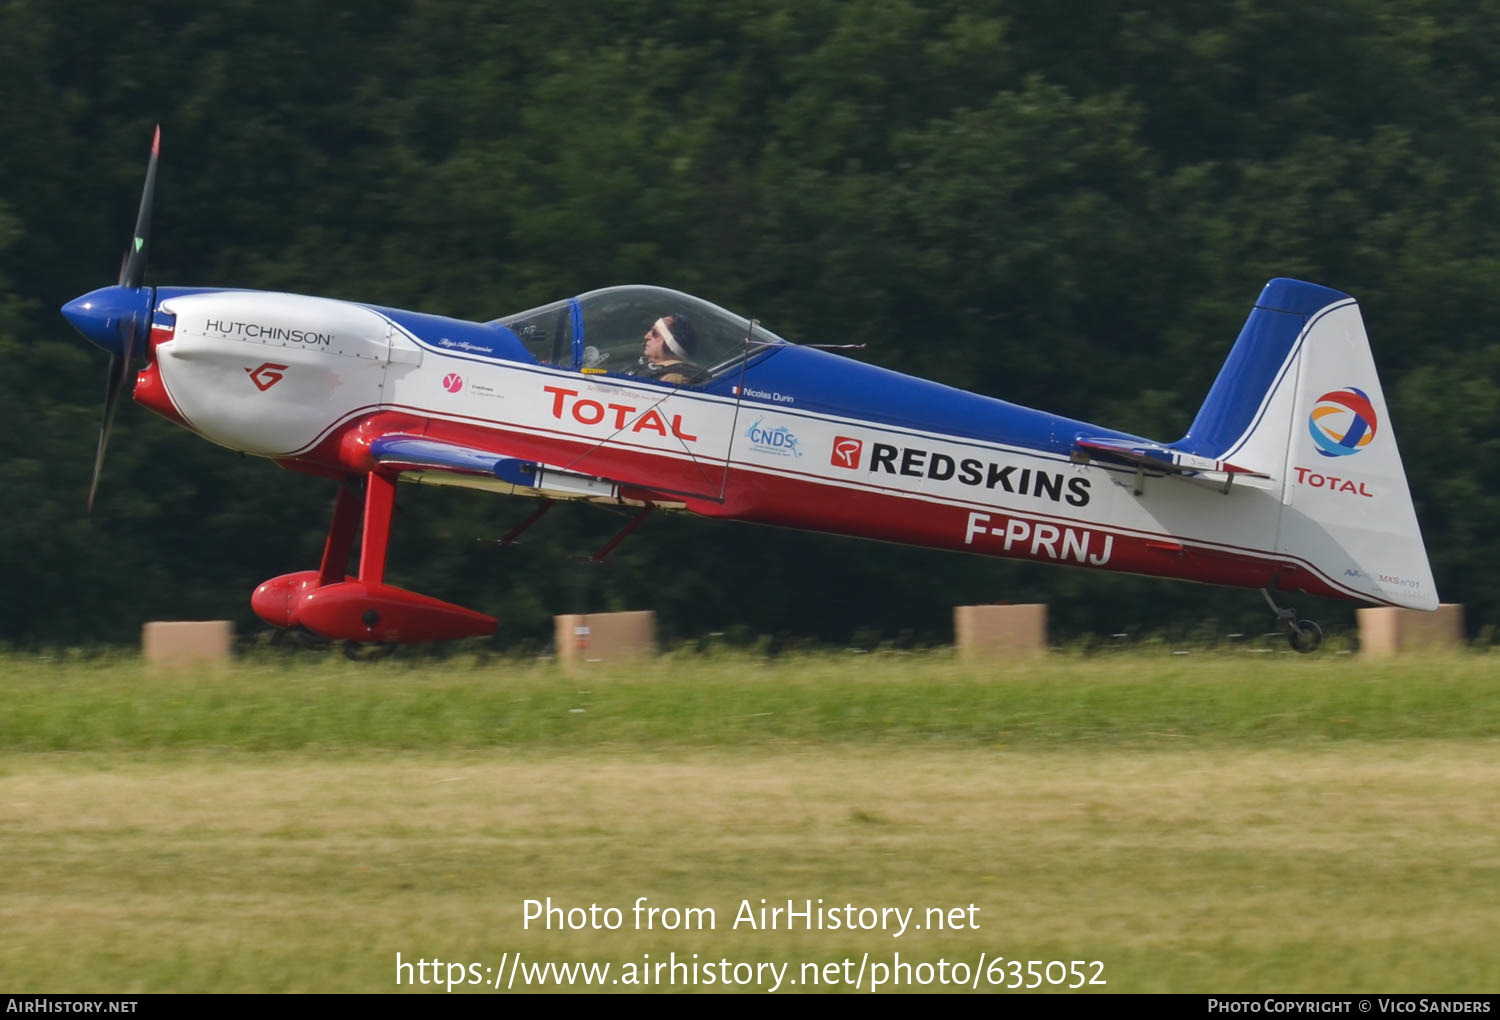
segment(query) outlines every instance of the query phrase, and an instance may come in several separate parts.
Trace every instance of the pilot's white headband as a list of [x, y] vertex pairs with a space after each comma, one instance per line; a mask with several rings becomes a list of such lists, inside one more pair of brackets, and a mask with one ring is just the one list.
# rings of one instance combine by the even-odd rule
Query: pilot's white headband
[[666, 323], [665, 318], [660, 318], [654, 323], [654, 328], [662, 338], [669, 349], [679, 357], [685, 358], [687, 356], [683, 348], [678, 344]]

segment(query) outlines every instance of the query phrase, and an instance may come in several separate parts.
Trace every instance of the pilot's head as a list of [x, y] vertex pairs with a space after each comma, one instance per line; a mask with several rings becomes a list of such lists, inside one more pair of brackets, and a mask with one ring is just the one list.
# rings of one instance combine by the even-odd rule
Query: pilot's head
[[657, 319], [644, 335], [644, 355], [649, 362], [656, 363], [694, 360], [697, 351], [698, 339], [690, 321], [680, 315], [670, 314]]

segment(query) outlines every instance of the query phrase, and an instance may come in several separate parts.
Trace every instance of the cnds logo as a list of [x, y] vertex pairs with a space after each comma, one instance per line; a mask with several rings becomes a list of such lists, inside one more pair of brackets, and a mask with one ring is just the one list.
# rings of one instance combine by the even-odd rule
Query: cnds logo
[[863, 440], [856, 438], [836, 436], [833, 442], [831, 458], [831, 465], [853, 470], [859, 467], [862, 454]]
[[804, 454], [799, 446], [799, 438], [782, 424], [768, 430], [761, 419], [756, 421], [744, 434], [759, 450], [781, 456], [793, 456], [800, 459]]
[[287, 365], [266, 362], [254, 369], [244, 368], [250, 379], [259, 390], [264, 392], [281, 380], [288, 367]]

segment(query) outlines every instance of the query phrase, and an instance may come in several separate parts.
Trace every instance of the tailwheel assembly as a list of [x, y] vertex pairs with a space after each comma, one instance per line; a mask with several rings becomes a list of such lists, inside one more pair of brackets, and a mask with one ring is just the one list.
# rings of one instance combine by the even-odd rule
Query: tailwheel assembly
[[1319, 649], [1323, 642], [1323, 634], [1319, 625], [1314, 621], [1305, 619], [1298, 620], [1295, 609], [1278, 607], [1267, 589], [1261, 589], [1262, 594], [1276, 616], [1278, 625], [1287, 630], [1290, 647], [1300, 653], [1310, 653]]

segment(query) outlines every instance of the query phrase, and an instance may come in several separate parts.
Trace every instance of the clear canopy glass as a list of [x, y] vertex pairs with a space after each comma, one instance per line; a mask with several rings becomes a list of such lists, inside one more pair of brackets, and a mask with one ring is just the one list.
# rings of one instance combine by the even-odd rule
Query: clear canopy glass
[[597, 373], [646, 375], [648, 334], [664, 325], [672, 340], [669, 357], [693, 367], [692, 382], [701, 385], [738, 364], [745, 357], [786, 341], [749, 320], [702, 299], [670, 289], [640, 285], [605, 288], [496, 320], [495, 324], [510, 328], [538, 363]]

